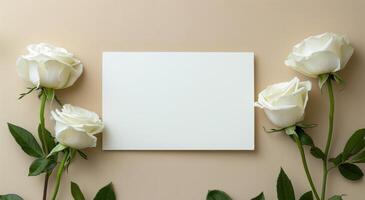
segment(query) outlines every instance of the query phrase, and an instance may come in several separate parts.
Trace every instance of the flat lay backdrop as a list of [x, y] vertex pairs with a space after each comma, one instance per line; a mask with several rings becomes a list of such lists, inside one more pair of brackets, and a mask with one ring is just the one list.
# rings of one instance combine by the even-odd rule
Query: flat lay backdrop
[[[347, 82], [344, 87], [336, 87], [335, 137], [332, 154], [337, 153], [350, 135], [356, 128], [365, 127], [365, 96], [364, 92], [365, 58], [365, 31], [363, 19], [365, 18], [365, 1], [359, 0], [255, 0], [122, 0], [46, 0], [0, 0], [0, 193], [18, 193], [28, 200], [40, 200], [43, 186], [43, 177], [26, 177], [31, 158], [24, 154], [11, 137], [5, 124], [9, 121], [34, 131], [38, 122], [39, 101], [34, 94], [18, 101], [18, 94], [25, 91], [26, 84], [18, 78], [15, 68], [16, 56], [26, 53], [25, 48], [29, 43], [47, 42], [64, 47], [75, 54], [85, 65], [84, 75], [73, 87], [57, 92], [62, 101], [87, 108], [101, 114], [101, 51], [255, 51], [255, 87], [256, 94], [268, 84], [288, 80], [295, 76], [306, 79], [282, 63], [294, 44], [310, 35], [331, 31], [347, 35], [355, 48], [355, 53], [345, 70], [341, 74]], [[100, 140], [97, 148], [87, 150], [89, 160], [76, 159], [63, 180], [59, 199], [67, 200], [71, 199], [69, 182], [72, 180], [78, 183], [90, 200], [100, 187], [112, 180], [119, 199], [130, 200], [203, 200], [208, 190], [216, 188], [223, 189], [236, 200], [246, 200], [264, 190], [268, 199], [276, 199], [275, 187], [276, 179], [281, 166], [286, 170], [296, 188], [297, 194], [306, 192], [309, 188], [304, 175], [296, 147], [288, 138], [280, 134], [266, 134], [261, 126], [272, 127], [261, 110], [256, 110], [256, 151], [102, 151]], [[327, 125], [327, 96], [314, 87], [311, 93], [305, 121], [320, 124], [310, 132], [317, 144], [323, 146]], [[363, 198], [364, 181], [355, 184], [345, 180], [336, 172], [331, 173], [328, 193], [347, 193], [347, 200], [358, 200]], [[320, 161], [311, 158], [309, 161], [316, 181], [320, 181], [321, 173]], [[47, 126], [52, 129], [52, 123], [48, 116]]]

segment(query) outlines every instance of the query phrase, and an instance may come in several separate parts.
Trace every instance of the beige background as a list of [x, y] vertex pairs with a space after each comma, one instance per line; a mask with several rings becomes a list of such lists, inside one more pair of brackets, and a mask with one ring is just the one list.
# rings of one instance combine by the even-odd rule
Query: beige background
[[[19, 193], [26, 199], [40, 199], [42, 188], [43, 177], [27, 177], [28, 167], [32, 159], [23, 153], [8, 133], [6, 122], [12, 122], [21, 125], [30, 130], [35, 130], [38, 119], [39, 102], [35, 95], [28, 96], [23, 100], [17, 101], [18, 94], [25, 91], [26, 84], [17, 77], [14, 64], [17, 56], [24, 53], [27, 44], [45, 41], [64, 47], [77, 55], [85, 65], [85, 72], [76, 85], [58, 93], [63, 101], [93, 110], [101, 114], [101, 51], [255, 51], [256, 94], [268, 84], [288, 80], [295, 76], [304, 77], [285, 66], [283, 62], [293, 45], [310, 35], [331, 31], [348, 35], [355, 48], [355, 53], [348, 66], [341, 74], [348, 82], [344, 88], [336, 87], [336, 107], [335, 136], [333, 154], [338, 153], [353, 130], [365, 126], [363, 114], [365, 113], [364, 75], [365, 55], [364, 1], [346, 0], [213, 0], [78, 0], [14, 0], [10, 1], [0, 0], [0, 167], [0, 193]], [[296, 147], [287, 137], [279, 134], [268, 135], [262, 131], [262, 126], [271, 127], [261, 110], [256, 110], [256, 151], [147, 151], [103, 152], [99, 143], [97, 148], [87, 150], [89, 157], [88, 161], [77, 159], [64, 178], [59, 199], [71, 199], [69, 180], [77, 181], [90, 200], [98, 189], [110, 181], [113, 181], [119, 199], [132, 200], [195, 200], [204, 199], [208, 189], [220, 188], [228, 192], [236, 200], [247, 200], [264, 190], [269, 199], [276, 199], [275, 188], [276, 178], [281, 166], [285, 169], [295, 185], [297, 194], [307, 191], [309, 187], [305, 179]], [[318, 145], [323, 146], [327, 123], [327, 95], [321, 95], [316, 86], [311, 95], [306, 121], [318, 123], [318, 127], [310, 131]], [[358, 200], [363, 198], [364, 182], [352, 183], [343, 179], [337, 172], [333, 172], [330, 177], [329, 194], [346, 193], [348, 200]], [[317, 185], [321, 175], [321, 166], [319, 160], [309, 159]], [[47, 126], [52, 127], [50, 119]]]

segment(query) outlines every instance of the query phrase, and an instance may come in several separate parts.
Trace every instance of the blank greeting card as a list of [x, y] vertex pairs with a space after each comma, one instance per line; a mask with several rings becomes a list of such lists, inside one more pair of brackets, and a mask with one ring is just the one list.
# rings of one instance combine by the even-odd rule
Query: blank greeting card
[[103, 108], [103, 119], [105, 123], [105, 130], [103, 134], [103, 150], [254, 150], [254, 144], [254, 57], [253, 53], [233, 52], [104, 52], [103, 57], [102, 78]]

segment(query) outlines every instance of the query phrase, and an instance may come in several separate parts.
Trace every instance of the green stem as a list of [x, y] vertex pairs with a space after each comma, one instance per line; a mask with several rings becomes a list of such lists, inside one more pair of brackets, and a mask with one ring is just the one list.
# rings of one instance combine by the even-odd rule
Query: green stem
[[320, 200], [320, 198], [317, 191], [311, 176], [306, 159], [306, 158], [302, 144], [298, 136], [296, 135], [294, 135], [294, 138], [295, 140], [300, 153], [303, 165], [303, 167], [305, 171], [308, 181], [316, 199], [319, 200]]
[[45, 133], [45, 119], [44, 115], [47, 98], [46, 94], [43, 93], [41, 96], [41, 100], [40, 115], [40, 119], [41, 133], [40, 138], [42, 141], [42, 146], [45, 152], [44, 152], [47, 156], [49, 152], [48, 147], [46, 142]]
[[[42, 145], [45, 155], [46, 156], [47, 156], [49, 152], [48, 147], [46, 144], [45, 131], [45, 116], [44, 118], [45, 109], [47, 98], [45, 94], [42, 94], [41, 97], [40, 116], [40, 123], [41, 129], [40, 138], [42, 141]], [[49, 178], [50, 174], [46, 172], [45, 176], [43, 192], [43, 200], [46, 200], [47, 198], [47, 194]]]
[[43, 193], [43, 200], [47, 200], [47, 196], [48, 184], [50, 174], [48, 173], [46, 173], [45, 176], [44, 184]]
[[329, 77], [326, 83], [327, 87], [328, 94], [329, 98], [329, 104], [330, 102], [329, 109], [329, 118], [328, 116], [329, 123], [329, 127], [328, 132], [327, 141], [324, 154], [325, 154], [325, 158], [323, 160], [323, 171], [322, 190], [322, 200], [325, 200], [326, 194], [327, 181], [328, 171], [328, 158], [330, 151], [332, 141], [333, 133], [334, 110], [334, 97], [331, 79], [331, 77]]
[[68, 158], [69, 154], [69, 150], [66, 150], [64, 154], [64, 158], [63, 158], [61, 163], [58, 169], [56, 181], [56, 183], [53, 194], [52, 199], [53, 200], [55, 200], [59, 189], [61, 178], [64, 170], [65, 164]]

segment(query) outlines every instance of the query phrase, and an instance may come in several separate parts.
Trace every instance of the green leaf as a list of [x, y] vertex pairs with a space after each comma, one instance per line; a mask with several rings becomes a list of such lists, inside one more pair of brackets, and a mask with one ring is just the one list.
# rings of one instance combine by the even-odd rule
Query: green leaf
[[300, 140], [302, 145], [303, 145], [312, 146], [310, 147], [314, 146], [314, 143], [311, 137], [311, 136], [308, 135], [302, 128], [298, 127], [297, 127], [295, 131], [297, 134]]
[[341, 153], [334, 158], [330, 158], [329, 161], [333, 163], [333, 164], [337, 166], [343, 162], [342, 155], [342, 153]]
[[232, 200], [232, 199], [228, 194], [223, 191], [219, 190], [210, 190], [209, 192], [208, 190], [207, 198], [205, 199], [210, 200]]
[[20, 145], [24, 152], [31, 156], [38, 158], [39, 158], [43, 157], [43, 153], [41, 148], [36, 140], [32, 134], [26, 130], [22, 128], [17, 126], [10, 123], [8, 123], [8, 127], [12, 135], [18, 144]]
[[343, 200], [342, 196], [345, 196], [343, 195], [335, 195], [331, 197], [327, 200]]
[[55, 161], [47, 159], [41, 158], [34, 160], [31, 165], [29, 169], [28, 177], [29, 176], [36, 176], [42, 173], [47, 172], [55, 167], [56, 163]]
[[300, 198], [299, 200], [313, 200], [313, 196], [312, 191], [307, 191], [309, 192], [304, 193]]
[[[45, 151], [45, 147], [46, 145], [49, 152], [51, 150], [56, 146], [55, 139], [50, 132], [49, 132], [46, 128], [44, 132], [46, 144], [44, 144], [42, 139], [40, 140], [43, 148]], [[38, 129], [38, 137], [41, 138], [42, 138], [42, 133], [41, 124], [39, 124]]]
[[71, 192], [74, 199], [75, 200], [85, 200], [85, 198], [82, 192], [77, 184], [73, 182], [71, 182]]
[[87, 155], [83, 152], [81, 150], [77, 150], [77, 151], [82, 158], [86, 160], [87, 160]]
[[324, 160], [325, 159], [325, 155], [322, 150], [317, 147], [313, 146], [310, 150], [310, 153], [316, 158]]
[[285, 129], [285, 133], [290, 136], [293, 135], [295, 135], [296, 134], [295, 129], [296, 131], [296, 126], [292, 126], [290, 127], [289, 127]]
[[22, 200], [24, 199], [19, 196], [15, 194], [7, 194], [5, 195], [0, 195], [0, 200]]
[[94, 199], [95, 200], [115, 200], [116, 198], [113, 188], [112, 183], [109, 183], [108, 185], [99, 190]]
[[319, 88], [322, 89], [322, 88], [328, 79], [329, 78], [329, 74], [322, 74], [320, 75], [319, 76], [319, 80], [318, 78], [319, 82]]
[[365, 151], [363, 151], [353, 157], [352, 159], [352, 163], [365, 163]]
[[338, 166], [338, 168], [340, 172], [346, 179], [354, 181], [361, 179], [363, 177], [363, 173], [361, 169], [357, 166], [353, 164], [349, 163], [343, 163]]
[[362, 150], [365, 146], [365, 138], [364, 140], [365, 134], [365, 129], [359, 129], [350, 137], [345, 146], [343, 152], [343, 160], [347, 160], [350, 156], [354, 155]]
[[282, 168], [281, 168], [279, 176], [277, 180], [277, 194], [278, 200], [295, 200], [295, 196], [294, 191], [292, 184], [290, 180]]
[[265, 197], [263, 192], [261, 192], [258, 196], [250, 200], [265, 200]]
[[49, 157], [56, 153], [57, 153], [66, 149], [67, 148], [69, 147], [63, 145], [59, 143], [59, 144], [56, 145], [51, 151], [47, 157]]

